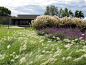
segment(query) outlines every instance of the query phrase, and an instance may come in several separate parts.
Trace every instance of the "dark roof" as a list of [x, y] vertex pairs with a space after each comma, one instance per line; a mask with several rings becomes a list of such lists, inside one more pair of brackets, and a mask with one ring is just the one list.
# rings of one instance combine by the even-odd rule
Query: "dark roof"
[[38, 16], [40, 15], [18, 15], [18, 18], [29, 19], [34, 19]]

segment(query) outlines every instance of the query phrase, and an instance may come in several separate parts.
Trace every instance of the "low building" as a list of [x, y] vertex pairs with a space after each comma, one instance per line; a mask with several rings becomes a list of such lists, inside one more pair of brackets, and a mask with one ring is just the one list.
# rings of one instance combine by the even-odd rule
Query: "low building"
[[40, 15], [18, 15], [18, 17], [10, 17], [9, 24], [12, 25], [28, 25], [32, 22], [30, 21], [33, 20], [38, 16]]
[[[7, 16], [0, 16], [0, 24], [4, 24], [3, 23], [7, 25], [9, 24], [10, 25], [28, 25], [32, 22], [30, 21], [33, 20], [38, 16], [40, 15], [18, 15], [17, 17]], [[7, 21], [3, 22], [5, 18], [5, 20]]]

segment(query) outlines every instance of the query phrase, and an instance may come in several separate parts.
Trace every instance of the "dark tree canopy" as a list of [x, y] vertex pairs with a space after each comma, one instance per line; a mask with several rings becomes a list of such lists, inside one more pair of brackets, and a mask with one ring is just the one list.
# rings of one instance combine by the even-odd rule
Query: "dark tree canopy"
[[7, 8], [5, 7], [1, 7], [0, 5], [0, 16], [10, 16], [11, 15], [11, 11]]
[[53, 5], [50, 6], [47, 6], [46, 9], [45, 13], [43, 14], [48, 15], [55, 15], [59, 17], [65, 17], [65, 16], [69, 17], [73, 17], [84, 18], [84, 13], [83, 15], [82, 11], [80, 11], [76, 10], [74, 15], [73, 13], [70, 9], [69, 11], [68, 8], [64, 8], [64, 11], [61, 6], [60, 10], [58, 10], [58, 8]]
[[58, 10], [57, 7], [56, 7], [53, 5], [49, 6], [48, 7], [47, 5], [46, 10], [44, 14], [47, 15], [57, 15], [58, 14]]
[[75, 17], [82, 18], [84, 18], [84, 13], [83, 15], [82, 11], [80, 11], [76, 10], [75, 13]]

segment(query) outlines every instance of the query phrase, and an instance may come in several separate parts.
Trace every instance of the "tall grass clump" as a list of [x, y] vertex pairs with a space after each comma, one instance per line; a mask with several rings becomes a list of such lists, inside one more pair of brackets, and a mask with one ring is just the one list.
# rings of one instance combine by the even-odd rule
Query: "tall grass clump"
[[62, 17], [64, 18], [60, 18], [59, 25], [61, 27], [70, 27], [71, 26], [73, 28], [77, 27], [82, 28], [84, 28], [82, 29], [86, 28], [86, 22], [83, 20], [79, 18], [73, 17], [74, 18], [66, 17]]
[[48, 27], [52, 27], [63, 28], [61, 27], [65, 28], [72, 27], [73, 28], [77, 27], [80, 28], [81, 31], [84, 31], [86, 28], [86, 21], [83, 20], [79, 18], [73, 17], [74, 18], [68, 17], [58, 18], [60, 17], [56, 16], [42, 15], [40, 16], [39, 16], [34, 20], [32, 21], [32, 25], [33, 27], [39, 29], [37, 28], [41, 28], [45, 27], [43, 28]]
[[56, 16], [43, 15], [39, 16], [38, 16], [35, 20], [31, 22], [33, 27], [36, 28], [48, 27], [52, 27], [55, 26], [56, 27], [59, 21], [59, 18]]

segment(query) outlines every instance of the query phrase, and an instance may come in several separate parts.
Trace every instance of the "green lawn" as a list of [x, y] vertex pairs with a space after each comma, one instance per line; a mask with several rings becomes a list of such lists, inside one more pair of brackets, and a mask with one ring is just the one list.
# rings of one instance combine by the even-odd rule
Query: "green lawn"
[[[72, 41], [74, 42], [67, 43], [67, 40], [66, 42], [64, 41], [60, 41], [62, 40], [55, 42], [57, 41], [53, 41], [47, 37], [49, 35], [41, 36], [37, 35], [37, 34], [33, 28], [29, 28], [25, 29], [21, 28], [22, 29], [14, 29], [0, 28], [0, 40], [1, 38], [0, 43], [0, 65], [86, 65], [86, 45], [84, 45], [85, 41], [83, 44], [79, 43], [75, 43], [73, 39]], [[8, 32], [9, 30], [9, 34]]]
[[[24, 30], [25, 28], [9, 28], [9, 29], [5, 27], [7, 26], [2, 27], [4, 26], [0, 27], [0, 39], [4, 37], [5, 36], [11, 36], [14, 30], [15, 31], [20, 30]], [[30, 30], [30, 28], [26, 28], [28, 30]], [[9, 33], [9, 34], [8, 35], [8, 33]]]

